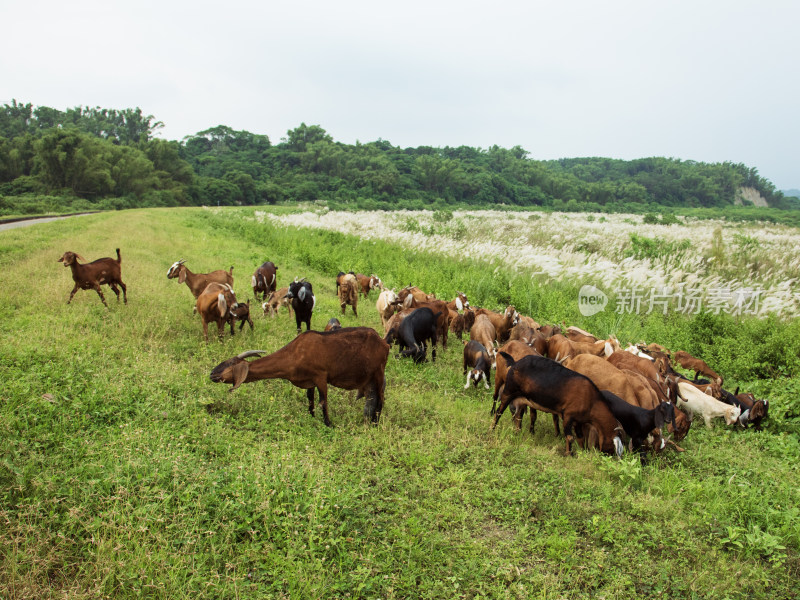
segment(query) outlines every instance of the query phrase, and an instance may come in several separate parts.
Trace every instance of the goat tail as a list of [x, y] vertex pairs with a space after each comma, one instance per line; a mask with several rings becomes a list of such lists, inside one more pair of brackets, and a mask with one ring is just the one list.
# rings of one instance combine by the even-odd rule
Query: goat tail
[[120, 248], [116, 248], [117, 260], [117, 262], [121, 263], [121, 257]]
[[499, 354], [503, 357], [506, 362], [508, 368], [512, 367], [515, 363], [516, 362], [511, 355], [510, 355], [503, 351], [499, 351], [498, 354]]

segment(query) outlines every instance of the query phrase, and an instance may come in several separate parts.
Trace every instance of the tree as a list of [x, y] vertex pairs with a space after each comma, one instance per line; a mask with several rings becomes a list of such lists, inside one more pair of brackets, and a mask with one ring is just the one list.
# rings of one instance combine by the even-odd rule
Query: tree
[[323, 128], [318, 125], [307, 126], [303, 121], [300, 126], [287, 132], [287, 137], [283, 140], [288, 150], [296, 152], [305, 152], [307, 145], [323, 141], [332, 143], [332, 139]]

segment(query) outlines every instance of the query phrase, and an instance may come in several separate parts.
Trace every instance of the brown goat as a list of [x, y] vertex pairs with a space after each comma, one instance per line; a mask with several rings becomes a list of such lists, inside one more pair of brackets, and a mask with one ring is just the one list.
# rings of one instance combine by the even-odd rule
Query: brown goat
[[284, 347], [267, 356], [248, 362], [245, 358], [265, 353], [257, 350], [245, 352], [218, 365], [212, 370], [210, 377], [213, 382], [232, 384], [231, 392], [243, 384], [264, 379], [283, 379], [302, 389], [306, 389], [310, 414], [314, 417], [314, 390], [318, 389], [325, 425], [330, 426], [327, 401], [329, 385], [347, 390], [358, 389], [357, 398], [366, 397], [364, 412], [365, 419], [377, 424], [384, 405], [385, 369], [390, 348], [373, 329], [365, 327], [350, 327], [327, 332], [307, 331], [300, 334]]
[[65, 252], [57, 262], [62, 262], [65, 267], [70, 267], [75, 284], [71, 292], [67, 304], [70, 303], [78, 289], [95, 289], [103, 304], [108, 307], [101, 289], [99, 285], [109, 285], [119, 301], [119, 291], [117, 285], [122, 288], [125, 305], [127, 302], [126, 286], [121, 279], [121, 260], [120, 249], [116, 248], [117, 260], [109, 257], [98, 259], [90, 263], [80, 264], [77, 259], [85, 260], [79, 255], [70, 251]]
[[612, 337], [607, 340], [599, 340], [593, 343], [585, 342], [575, 342], [560, 334], [556, 334], [547, 339], [547, 356], [553, 360], [560, 361], [582, 354], [591, 354], [597, 356], [608, 355], [610, 349], [613, 353], [614, 348], [618, 346], [616, 339]]
[[347, 304], [351, 306], [355, 316], [357, 316], [358, 292], [359, 286], [355, 275], [348, 273], [337, 278], [338, 294], [341, 310], [341, 314], [344, 316]]
[[216, 322], [218, 329], [218, 338], [222, 338], [226, 322], [230, 325], [231, 335], [234, 335], [234, 319], [230, 311], [238, 306], [233, 290], [229, 285], [211, 282], [198, 297], [196, 301], [196, 310], [201, 316], [204, 338], [208, 343], [208, 323]]
[[601, 357], [588, 354], [580, 354], [568, 359], [563, 363], [566, 367], [587, 376], [602, 390], [609, 390], [631, 405], [641, 406], [635, 390], [625, 375], [616, 367]]
[[179, 284], [186, 283], [196, 300], [204, 290], [208, 284], [214, 282], [233, 286], [233, 266], [231, 266], [229, 271], [222, 270], [218, 270], [207, 273], [192, 273], [185, 265], [185, 260], [182, 259], [174, 263], [167, 272], [167, 279], [177, 278]]
[[683, 351], [679, 351], [672, 354], [672, 359], [685, 369], [695, 372], [695, 380], [701, 374], [705, 375], [716, 381], [719, 386], [723, 386], [723, 378], [714, 371], [702, 360], [694, 357], [688, 353]]
[[508, 305], [502, 314], [487, 309], [481, 308], [475, 310], [476, 316], [480, 314], [486, 315], [491, 321], [495, 329], [496, 340], [499, 344], [508, 340], [511, 330], [516, 323], [518, 314], [513, 305]]
[[572, 341], [575, 342], [594, 343], [598, 341], [597, 337], [581, 329], [574, 326], [569, 326], [566, 331], [566, 337]]

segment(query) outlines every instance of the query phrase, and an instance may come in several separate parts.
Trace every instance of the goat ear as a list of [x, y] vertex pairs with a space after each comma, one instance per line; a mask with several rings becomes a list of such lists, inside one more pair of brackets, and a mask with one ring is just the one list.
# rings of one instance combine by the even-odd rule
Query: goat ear
[[224, 293], [220, 293], [218, 296], [218, 308], [220, 316], [224, 317], [227, 312], [228, 306], [227, 308], [227, 304]]
[[741, 386], [737, 386], [735, 391], [733, 395], [735, 396], [738, 395], [740, 387]]
[[179, 284], [183, 284], [185, 282], [186, 278], [186, 270], [184, 269], [180, 269], [179, 274], [178, 280]]
[[245, 382], [247, 376], [249, 371], [249, 363], [243, 360], [242, 361], [234, 365], [232, 369], [233, 373], [233, 386], [230, 390], [231, 392], [238, 388], [241, 384]]

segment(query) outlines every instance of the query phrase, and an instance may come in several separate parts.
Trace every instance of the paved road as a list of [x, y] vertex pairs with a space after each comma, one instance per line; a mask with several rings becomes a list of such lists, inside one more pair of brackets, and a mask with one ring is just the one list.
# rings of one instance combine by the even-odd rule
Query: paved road
[[68, 215], [64, 216], [48, 217], [16, 221], [5, 223], [0, 223], [0, 231], [21, 227], [29, 226], [40, 223], [44, 223], [67, 218], [74, 216], [82, 216], [80, 215]]

